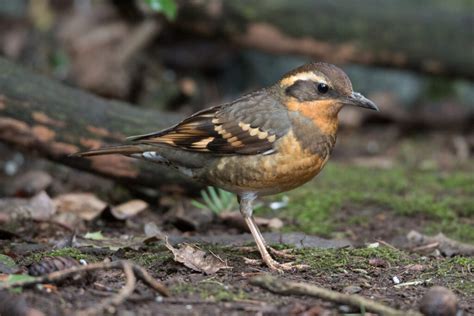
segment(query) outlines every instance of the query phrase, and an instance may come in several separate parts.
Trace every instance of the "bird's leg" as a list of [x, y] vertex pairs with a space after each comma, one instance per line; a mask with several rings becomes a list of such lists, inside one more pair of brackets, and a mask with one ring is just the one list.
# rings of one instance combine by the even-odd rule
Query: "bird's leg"
[[255, 201], [256, 195], [252, 193], [245, 193], [239, 196], [240, 211], [244, 219], [247, 224], [256, 243], [258, 249], [264, 262], [270, 269], [281, 272], [294, 268], [293, 264], [281, 264], [274, 260], [268, 252], [266, 243], [252, 215], [253, 212], [252, 203], [254, 199]]

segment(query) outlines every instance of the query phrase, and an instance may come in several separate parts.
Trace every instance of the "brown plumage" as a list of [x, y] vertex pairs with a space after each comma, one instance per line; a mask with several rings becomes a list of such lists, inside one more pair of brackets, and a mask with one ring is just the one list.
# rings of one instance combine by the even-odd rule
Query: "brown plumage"
[[129, 138], [130, 144], [75, 154], [82, 157], [107, 154], [120, 154], [172, 166], [183, 173], [207, 184], [219, 187], [238, 194], [242, 213], [254, 237], [264, 261], [271, 269], [282, 270], [290, 268], [291, 264], [280, 264], [273, 260], [267, 251], [267, 247], [252, 217], [252, 201], [258, 196], [277, 193], [292, 189], [308, 181], [320, 172], [329, 158], [332, 149], [335, 143], [338, 123], [337, 116], [343, 105], [353, 105], [378, 110], [374, 103], [359, 94], [352, 91], [352, 85], [346, 74], [336, 66], [324, 63], [311, 63], [300, 67], [286, 74], [274, 85], [246, 95], [232, 102], [200, 111], [171, 127], [161, 131]]

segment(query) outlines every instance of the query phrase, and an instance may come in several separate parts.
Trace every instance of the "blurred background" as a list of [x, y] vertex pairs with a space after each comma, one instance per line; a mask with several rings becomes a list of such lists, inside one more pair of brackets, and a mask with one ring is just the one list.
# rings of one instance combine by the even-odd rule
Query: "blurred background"
[[[55, 255], [93, 261], [128, 259], [145, 267], [157, 278], [166, 281], [177, 300], [170, 302], [147, 295], [144, 286], [116, 314], [222, 315], [226, 314], [325, 315], [357, 313], [325, 302], [272, 295], [248, 284], [248, 278], [265, 268], [252, 266], [245, 257], [259, 259], [258, 254], [239, 247], [253, 243], [238, 211], [235, 196], [226, 192], [200, 186], [169, 169], [115, 155], [96, 159], [75, 159], [67, 156], [80, 150], [120, 143], [128, 136], [162, 129], [203, 108], [229, 101], [243, 94], [275, 83], [285, 72], [310, 61], [332, 62], [347, 71], [355, 89], [376, 102], [381, 112], [344, 108], [340, 114], [340, 129], [335, 150], [325, 169], [311, 182], [293, 191], [257, 200], [257, 222], [270, 244], [295, 249], [296, 262], [312, 265], [308, 272], [291, 274], [291, 278], [351, 294], [356, 293], [403, 309], [414, 308], [429, 284], [442, 285], [454, 290], [467, 314], [474, 313], [473, 265], [474, 219], [474, 0], [297, 0], [10, 0], [0, 0], [0, 253], [0, 283], [11, 276], [24, 277], [28, 268], [45, 256], [54, 256], [36, 266], [50, 273], [55, 264], [65, 268]], [[94, 284], [24, 289], [26, 301], [49, 315], [68, 314], [95, 304], [99, 297], [109, 297], [121, 283], [116, 272], [102, 273]], [[233, 267], [211, 277], [188, 269], [174, 261], [171, 251], [155, 240], [164, 233], [174, 245], [183, 240], [196, 243]], [[26, 306], [23, 300], [8, 298], [6, 291], [0, 291], [0, 314], [11, 315], [12, 305]]]
[[[457, 238], [473, 241], [473, 212], [474, 88], [474, 28], [473, 5], [471, 0], [435, 1], [355, 1], [303, 0], [299, 1], [145, 0], [107, 1], [77, 0], [0, 1], [0, 53], [3, 57], [34, 72], [105, 98], [123, 100], [135, 108], [177, 113], [180, 118], [203, 108], [231, 100], [246, 92], [273, 84], [285, 72], [312, 60], [335, 63], [347, 71], [355, 89], [377, 102], [381, 113], [346, 108], [340, 113], [341, 131], [331, 164], [311, 186], [291, 194], [288, 210], [268, 212], [287, 218], [287, 228], [330, 236], [342, 236], [365, 240], [381, 234], [396, 235], [400, 227], [417, 225], [428, 220], [427, 232], [443, 231]], [[95, 191], [110, 202], [119, 202], [129, 197], [138, 196], [166, 209], [174, 202], [166, 202], [164, 191], [196, 197], [197, 190], [184, 191], [172, 183], [156, 192], [141, 188], [116, 188], [113, 182], [75, 171], [46, 161], [28, 151], [17, 152], [14, 147], [2, 145], [3, 195], [11, 195], [19, 189], [6, 183], [32, 169], [54, 175], [46, 188], [52, 197], [71, 190]], [[401, 223], [388, 233], [380, 231], [377, 220], [388, 222], [393, 217], [402, 216]], [[362, 230], [354, 234], [348, 220], [362, 224]], [[291, 199], [292, 194], [306, 197]]]

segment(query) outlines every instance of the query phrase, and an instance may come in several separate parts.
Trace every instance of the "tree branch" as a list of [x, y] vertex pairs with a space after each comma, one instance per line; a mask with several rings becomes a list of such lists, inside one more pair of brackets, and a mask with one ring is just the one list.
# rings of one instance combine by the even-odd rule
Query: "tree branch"
[[358, 295], [349, 295], [325, 289], [311, 284], [288, 281], [284, 280], [268, 275], [258, 276], [251, 279], [250, 283], [270, 291], [277, 294], [286, 295], [304, 295], [316, 297], [341, 304], [351, 305], [358, 308], [362, 307], [366, 310], [387, 316], [421, 316], [420, 313], [413, 311], [400, 311], [384, 305], [380, 303], [370, 300]]

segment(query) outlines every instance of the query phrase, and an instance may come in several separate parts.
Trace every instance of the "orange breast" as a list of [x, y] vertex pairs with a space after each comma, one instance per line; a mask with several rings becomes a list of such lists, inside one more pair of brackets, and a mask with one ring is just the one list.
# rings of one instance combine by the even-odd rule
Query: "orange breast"
[[291, 131], [289, 134], [280, 139], [276, 145], [277, 153], [270, 155], [240, 156], [224, 157], [220, 159], [209, 169], [208, 176], [208, 181], [229, 191], [236, 192], [254, 191], [262, 195], [283, 192], [299, 186], [313, 178], [323, 167], [329, 157], [328, 155], [318, 155], [305, 150], [297, 140]]

